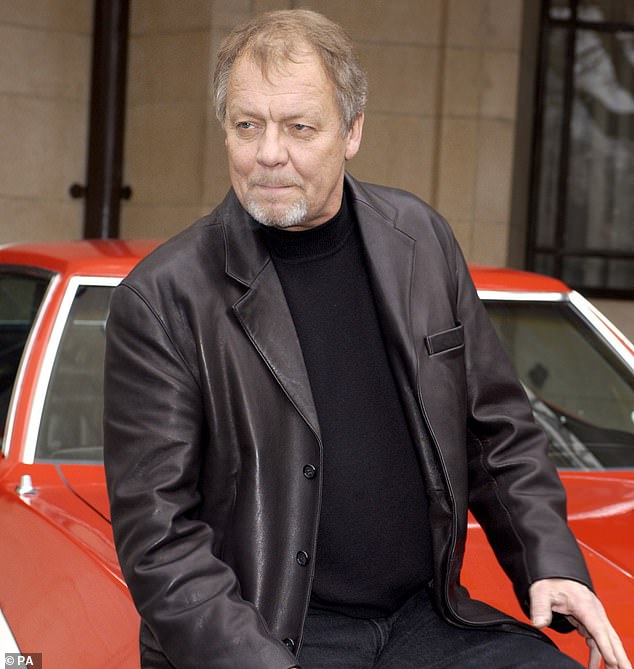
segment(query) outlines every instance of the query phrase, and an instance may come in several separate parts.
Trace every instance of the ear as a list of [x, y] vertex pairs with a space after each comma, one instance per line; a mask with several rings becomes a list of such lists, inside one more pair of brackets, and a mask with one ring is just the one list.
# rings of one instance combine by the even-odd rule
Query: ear
[[347, 136], [347, 142], [345, 154], [345, 160], [351, 160], [356, 155], [360, 147], [364, 118], [364, 114], [362, 111], [354, 120], [351, 128]]

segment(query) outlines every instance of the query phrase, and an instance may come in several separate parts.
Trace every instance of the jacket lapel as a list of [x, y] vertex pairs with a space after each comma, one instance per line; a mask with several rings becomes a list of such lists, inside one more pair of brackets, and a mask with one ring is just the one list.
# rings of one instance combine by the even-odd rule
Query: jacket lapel
[[231, 192], [223, 204], [223, 223], [226, 253], [226, 273], [246, 287], [247, 291], [233, 306], [233, 311], [246, 334], [285, 393], [319, 440], [320, 434], [316, 411], [298, 338], [284, 294], [272, 261], [257, 229]]
[[[320, 435], [316, 411], [299, 342], [282, 288], [267, 250], [256, 228], [242, 208], [231, 191], [222, 206], [227, 262], [226, 273], [249, 289], [232, 307], [245, 332], [284, 391], [316, 435]], [[411, 291], [413, 276], [415, 241], [396, 226], [396, 209], [384, 200], [378, 201], [347, 174], [346, 179], [366, 252], [369, 272], [389, 354], [395, 364], [404, 369], [412, 388], [416, 387], [417, 361], [411, 314]]]
[[367, 258], [370, 277], [387, 348], [393, 363], [405, 368], [411, 385], [415, 387], [417, 365], [411, 314], [411, 298], [414, 267], [415, 241], [396, 226], [396, 209], [384, 201], [378, 202], [353, 179], [347, 178], [353, 198], [353, 207], [359, 224]]
[[[369, 271], [387, 350], [413, 438], [418, 450], [427, 490], [445, 490], [434, 450], [428, 447], [432, 442], [427, 422], [423, 417], [419, 383], [419, 364], [418, 351], [422, 349], [426, 324], [426, 312], [431, 302], [430, 295], [424, 295], [427, 282], [420, 284], [421, 278], [415, 276], [416, 240], [398, 227], [397, 211], [384, 201], [377, 202], [358, 183], [348, 180], [355, 199], [354, 207], [357, 215], [368, 260]], [[412, 313], [413, 295], [418, 295], [417, 314]]]

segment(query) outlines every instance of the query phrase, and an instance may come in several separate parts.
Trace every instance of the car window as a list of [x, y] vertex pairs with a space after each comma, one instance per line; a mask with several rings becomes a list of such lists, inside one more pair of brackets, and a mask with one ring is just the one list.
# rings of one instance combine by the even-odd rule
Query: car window
[[82, 285], [77, 288], [61, 337], [45, 397], [35, 452], [35, 461], [91, 463], [101, 462], [103, 458], [102, 434], [103, 370], [105, 347], [105, 326], [112, 290], [111, 286], [92, 286]]
[[550, 438], [551, 457], [559, 467], [581, 469], [624, 468], [634, 466], [634, 375], [614, 352], [569, 303], [528, 303], [520, 301], [492, 301], [485, 304], [501, 339], [510, 355], [531, 402], [535, 416]]
[[30, 332], [43, 299], [50, 277], [38, 274], [20, 273], [13, 270], [0, 270], [0, 446], [3, 440], [9, 404], [24, 349]]

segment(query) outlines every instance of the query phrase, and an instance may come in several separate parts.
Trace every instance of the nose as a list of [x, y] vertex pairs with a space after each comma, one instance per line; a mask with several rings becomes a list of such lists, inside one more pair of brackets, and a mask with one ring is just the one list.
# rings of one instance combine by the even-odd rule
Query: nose
[[257, 160], [261, 165], [268, 167], [273, 167], [287, 162], [288, 158], [288, 152], [283, 135], [275, 125], [269, 125], [261, 135], [258, 143]]

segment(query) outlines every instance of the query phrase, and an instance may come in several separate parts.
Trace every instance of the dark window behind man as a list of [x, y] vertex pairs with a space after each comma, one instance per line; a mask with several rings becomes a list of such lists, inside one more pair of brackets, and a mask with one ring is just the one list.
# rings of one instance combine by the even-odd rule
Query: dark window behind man
[[[358, 182], [345, 173], [345, 162], [358, 153], [367, 86], [345, 32], [319, 14], [299, 10], [268, 13], [234, 30], [221, 48], [215, 79], [216, 109], [226, 134], [232, 189], [221, 206], [151, 254], [116, 290], [109, 319], [106, 363], [105, 456], [115, 538], [123, 572], [141, 616], [141, 663], [144, 668], [230, 669], [359, 669], [503, 667], [579, 667], [547, 641], [537, 627], [574, 625], [589, 639], [592, 666], [632, 668], [594, 593], [579, 549], [566, 524], [564, 494], [521, 389], [485, 315], [449, 227], [433, 210], [409, 193]], [[535, 626], [525, 625], [469, 597], [459, 581], [469, 507], [478, 518]]]

